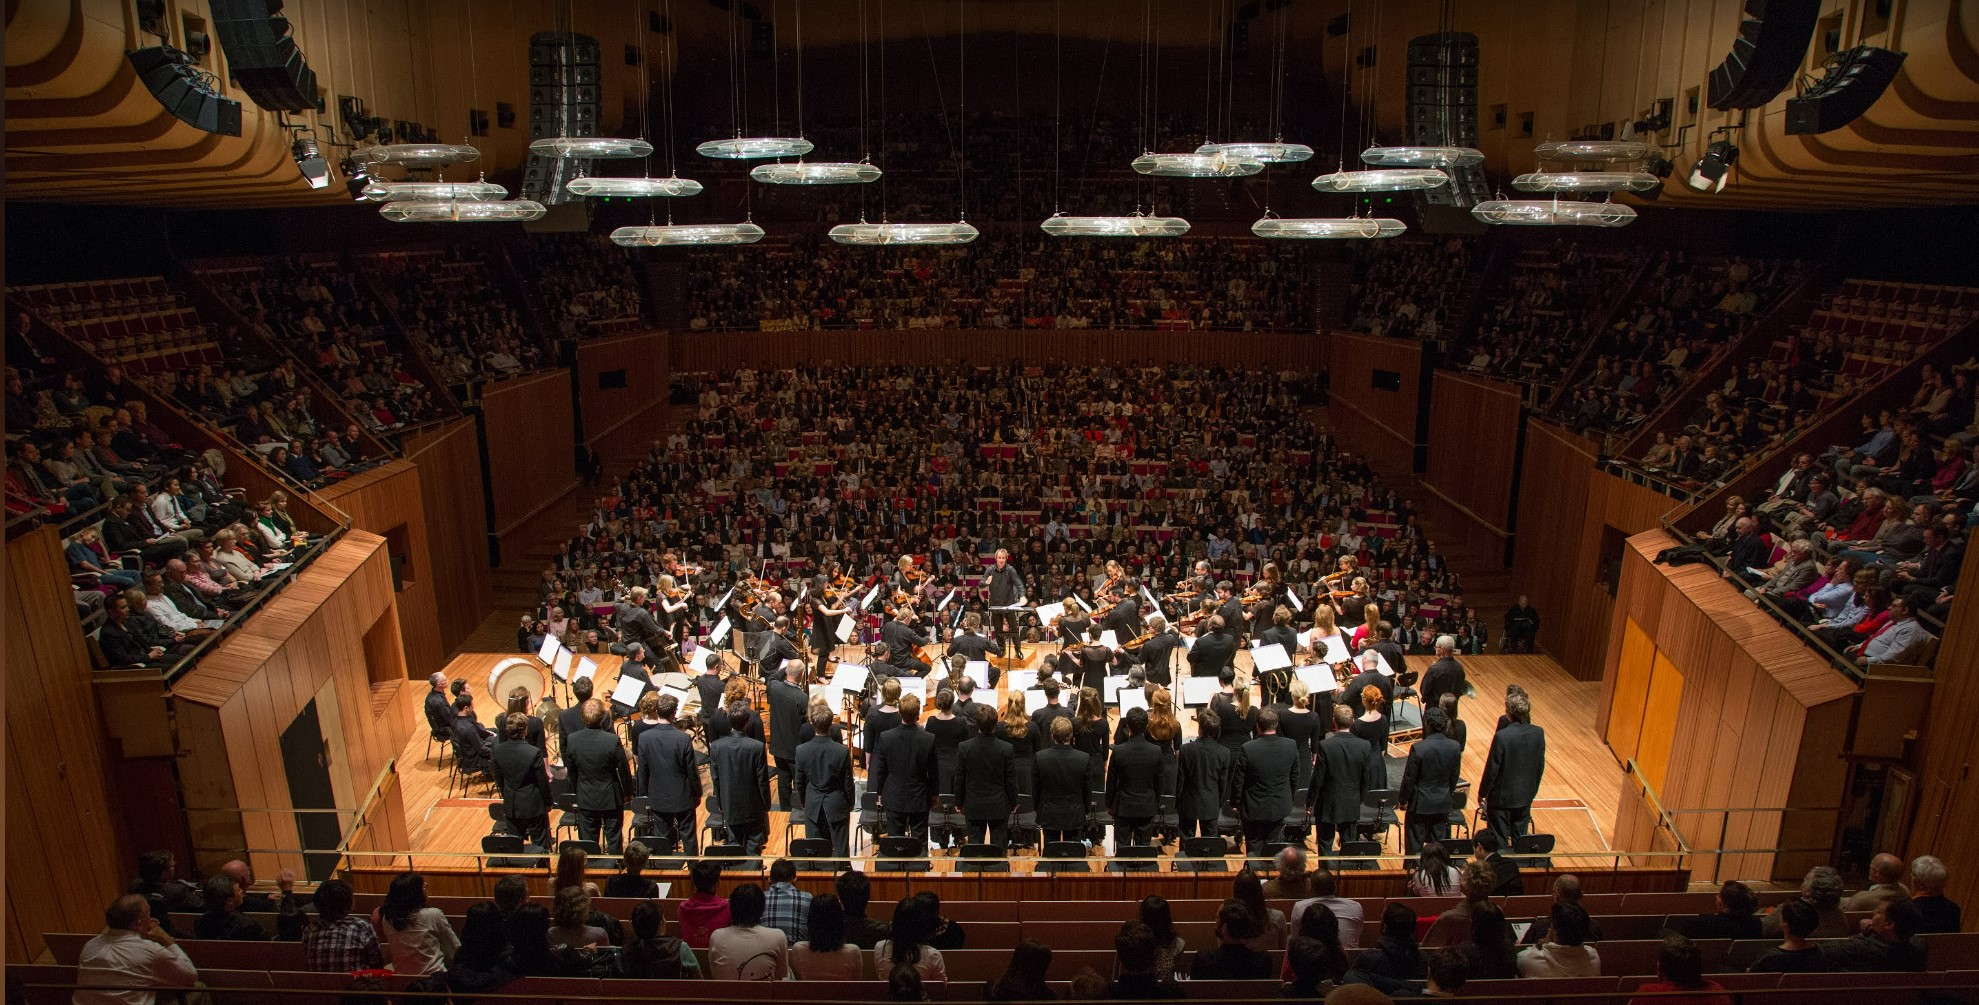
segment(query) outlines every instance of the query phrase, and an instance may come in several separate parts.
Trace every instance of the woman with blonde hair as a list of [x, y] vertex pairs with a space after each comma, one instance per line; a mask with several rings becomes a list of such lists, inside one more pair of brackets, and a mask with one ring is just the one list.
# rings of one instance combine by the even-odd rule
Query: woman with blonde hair
[[1035, 754], [1042, 744], [1041, 727], [1029, 717], [1024, 691], [1015, 691], [1004, 696], [998, 734], [1012, 746], [1020, 793], [1034, 793]]
[[1331, 724], [1330, 706], [1323, 717], [1314, 708], [1308, 684], [1294, 675], [1287, 686], [1285, 702], [1273, 706], [1279, 717], [1279, 735], [1292, 739], [1298, 748], [1296, 786], [1302, 789], [1309, 785], [1314, 765], [1314, 747], [1317, 740]]

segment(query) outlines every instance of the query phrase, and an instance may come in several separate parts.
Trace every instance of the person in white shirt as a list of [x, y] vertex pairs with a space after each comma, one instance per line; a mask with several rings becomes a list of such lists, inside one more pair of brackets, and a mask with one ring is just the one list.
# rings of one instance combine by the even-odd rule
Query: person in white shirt
[[845, 916], [842, 903], [836, 894], [823, 894], [812, 899], [807, 917], [807, 940], [798, 943], [790, 949], [790, 978], [794, 980], [835, 981], [860, 980], [864, 975], [863, 954], [859, 948], [845, 941]]
[[190, 540], [196, 541], [204, 533], [194, 526], [186, 510], [179, 479], [171, 477], [160, 492], [150, 499], [149, 509], [153, 518], [170, 532], [188, 535]]
[[1359, 941], [1364, 925], [1364, 911], [1359, 901], [1336, 896], [1337, 878], [1331, 871], [1323, 867], [1310, 875], [1309, 887], [1313, 897], [1297, 902], [1290, 913], [1291, 932], [1299, 931], [1300, 919], [1309, 906], [1319, 903], [1331, 910], [1338, 922], [1340, 943], [1343, 949], [1351, 953], [1359, 948]]
[[1600, 960], [1595, 948], [1585, 944], [1590, 924], [1589, 914], [1577, 904], [1557, 902], [1552, 906], [1548, 934], [1542, 942], [1519, 953], [1517, 961], [1519, 977], [1586, 977], [1601, 976]]
[[384, 943], [385, 954], [394, 972], [406, 976], [426, 976], [444, 971], [461, 945], [459, 939], [441, 909], [428, 906], [423, 877], [409, 872], [395, 877], [389, 886], [384, 903], [373, 912], [373, 927]]
[[173, 938], [152, 918], [146, 899], [133, 893], [117, 898], [105, 911], [105, 930], [85, 944], [80, 955], [76, 978], [77, 984], [120, 987], [132, 990], [77, 990], [72, 997], [72, 1005], [154, 1005], [157, 997], [154, 989], [192, 987], [199, 978], [195, 967]]
[[157, 573], [146, 573], [143, 590], [145, 602], [144, 612], [173, 632], [184, 633], [205, 632], [208, 626], [198, 620], [189, 617], [178, 609], [172, 601], [163, 594], [162, 577]]
[[729, 896], [730, 925], [709, 934], [710, 977], [715, 980], [766, 981], [784, 980], [790, 975], [790, 953], [788, 939], [783, 931], [762, 925], [766, 901], [764, 891], [757, 884], [744, 884]]

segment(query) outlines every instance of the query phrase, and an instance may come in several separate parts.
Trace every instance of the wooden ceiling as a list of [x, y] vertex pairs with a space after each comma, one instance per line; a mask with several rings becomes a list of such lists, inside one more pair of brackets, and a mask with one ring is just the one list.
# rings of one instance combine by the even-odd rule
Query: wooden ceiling
[[[1716, 195], [1694, 194], [1672, 178], [1661, 204], [1832, 210], [1979, 201], [1979, 4], [1942, 0], [1882, 0], [1827, 0], [1805, 79], [1818, 77], [1828, 29], [1841, 47], [1872, 43], [1908, 53], [1899, 78], [1868, 114], [1840, 130], [1817, 136], [1788, 136], [1783, 123], [1786, 94], [1740, 118], [1687, 104], [1731, 46], [1742, 7], [1740, 0], [1475, 0], [1458, 5], [1450, 27], [1480, 36], [1480, 143], [1494, 178], [1534, 169], [1533, 144], [1636, 118], [1660, 97], [1676, 102], [1672, 129], [1655, 135], [1681, 176], [1717, 128], [1729, 126], [1741, 154], [1730, 189]], [[207, 135], [171, 117], [143, 87], [124, 54], [156, 40], [137, 31], [133, 0], [7, 0], [7, 182], [8, 198], [192, 206], [330, 205], [349, 201], [342, 184], [309, 191], [289, 155], [291, 135], [275, 114], [255, 108], [227, 79], [225, 54], [216, 46], [203, 63], [244, 106], [241, 137]], [[371, 114], [433, 125], [444, 141], [465, 142], [466, 109], [514, 105], [520, 122], [473, 139], [490, 174], [514, 174], [524, 160], [528, 109], [526, 47], [529, 34], [565, 23], [599, 39], [603, 53], [601, 106], [611, 115], [635, 104], [643, 73], [619, 57], [627, 44], [650, 46], [656, 64], [662, 37], [644, 31], [645, 13], [668, 9], [681, 58], [724, 58], [734, 16], [702, 0], [291, 0], [285, 13], [330, 105], [329, 114], [290, 116], [291, 125], [313, 126], [336, 162], [336, 96], [362, 96]], [[1348, 0], [1295, 0], [1287, 7], [1263, 3], [1260, 26], [1285, 17], [1295, 59], [1321, 61], [1335, 77], [1349, 55], [1372, 43], [1380, 54], [1373, 71], [1357, 71], [1355, 88], [1370, 93], [1383, 135], [1396, 135], [1403, 121], [1403, 48], [1409, 38], [1438, 30], [1440, 4], [1399, 0], [1351, 3], [1355, 28], [1347, 38], [1326, 35], [1327, 22], [1350, 11]], [[1065, 34], [1138, 43], [1150, 33], [1165, 45], [1200, 46], [1232, 0], [1150, 0], [1150, 8], [1127, 0], [970, 0], [966, 8], [970, 35]], [[861, 32], [857, 0], [802, 0], [806, 46], [856, 42]], [[952, 35], [956, 8], [936, 0], [885, 0], [887, 36]], [[212, 17], [204, 0], [166, 0], [168, 33], [175, 44]], [[758, 17], [776, 23], [779, 44], [793, 41], [798, 0], [753, 0]], [[881, 0], [868, 0], [866, 30], [877, 35]]]

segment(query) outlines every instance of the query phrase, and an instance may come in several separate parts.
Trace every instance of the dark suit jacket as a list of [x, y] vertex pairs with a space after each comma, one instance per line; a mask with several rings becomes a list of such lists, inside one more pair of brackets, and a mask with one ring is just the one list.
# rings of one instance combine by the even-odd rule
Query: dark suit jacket
[[768, 742], [770, 756], [780, 760], [789, 760], [795, 757], [798, 741], [798, 732], [805, 720], [808, 696], [805, 689], [778, 679], [769, 681], [767, 687], [770, 716]]
[[[948, 655], [959, 654], [964, 655], [967, 661], [986, 661], [989, 653], [997, 648], [996, 644], [982, 634], [964, 633], [953, 637], [945, 650]], [[988, 681], [978, 681], [977, 685], [986, 685]]]
[[424, 713], [430, 729], [436, 734], [451, 735], [454, 713], [447, 695], [444, 691], [428, 691], [424, 701]]
[[632, 779], [624, 750], [614, 732], [600, 729], [583, 729], [564, 740], [563, 753], [579, 810], [614, 811], [622, 809], [632, 795]]
[[1108, 629], [1115, 631], [1119, 641], [1125, 642], [1141, 633], [1142, 625], [1139, 603], [1131, 597], [1122, 599], [1106, 616], [1101, 622], [1103, 630]]
[[766, 748], [762, 742], [740, 733], [731, 733], [712, 744], [710, 751], [710, 771], [716, 802], [730, 825], [765, 822], [770, 805]]
[[1187, 657], [1191, 676], [1204, 677], [1215, 677], [1224, 667], [1229, 665], [1237, 649], [1236, 637], [1227, 631], [1216, 633], [1207, 633], [1199, 637], [1189, 652]]
[[1240, 757], [1239, 784], [1244, 819], [1254, 821], [1281, 821], [1292, 811], [1297, 783], [1297, 749], [1295, 741], [1277, 734], [1257, 736], [1243, 746]]
[[931, 808], [938, 782], [938, 762], [935, 752], [935, 738], [917, 724], [899, 726], [881, 735], [876, 746], [873, 766], [869, 772], [869, 789], [879, 791], [883, 809], [895, 813], [925, 813]]
[[651, 811], [666, 814], [684, 813], [699, 807], [703, 791], [691, 738], [685, 730], [664, 722], [642, 731], [637, 744], [638, 769], [635, 789], [648, 798]]
[[551, 802], [543, 752], [525, 740], [509, 740], [496, 744], [493, 751], [493, 769], [500, 792], [511, 818], [532, 818], [546, 815]]
[[1543, 729], [1528, 723], [1511, 722], [1495, 732], [1477, 791], [1478, 798], [1494, 808], [1508, 809], [1531, 806], [1544, 773], [1545, 737]]
[[1393, 702], [1395, 690], [1395, 679], [1377, 671], [1361, 671], [1348, 682], [1345, 695], [1340, 703], [1348, 705], [1358, 715], [1366, 711], [1360, 694], [1366, 686], [1373, 685], [1383, 693], [1385, 700]]
[[1386, 788], [1385, 768], [1381, 759], [1367, 741], [1346, 730], [1327, 733], [1318, 745], [1310, 798], [1317, 821], [1330, 824], [1352, 823], [1360, 818], [1363, 794], [1370, 789]]
[[1234, 635], [1240, 635], [1245, 634], [1244, 608], [1240, 598], [1234, 596], [1221, 602], [1217, 609], [1217, 614], [1223, 618], [1226, 631]]
[[785, 664], [800, 660], [800, 655], [794, 644], [788, 639], [781, 636], [772, 634], [763, 642], [756, 645], [755, 652], [762, 676], [774, 680], [784, 679], [787, 674]]
[[1430, 734], [1412, 748], [1409, 754], [1399, 794], [1399, 804], [1410, 813], [1434, 816], [1446, 815], [1454, 808], [1452, 794], [1461, 776], [1462, 749], [1450, 738], [1441, 734]]
[[580, 704], [560, 711], [558, 715], [559, 732], [567, 751], [570, 740], [589, 727], [585, 725]]
[[1075, 747], [1053, 745], [1039, 751], [1035, 758], [1038, 826], [1047, 830], [1076, 830], [1084, 827], [1089, 803], [1091, 756]]
[[1463, 696], [1466, 685], [1463, 667], [1453, 658], [1444, 658], [1436, 661], [1425, 671], [1421, 679], [1420, 694], [1424, 710], [1437, 708], [1441, 695], [1448, 693], [1456, 695], [1460, 700]]
[[663, 633], [650, 611], [621, 601], [616, 607], [615, 622], [622, 643], [627, 644], [634, 642], [642, 643], [649, 654], [657, 654], [663, 642]]
[[998, 570], [993, 563], [986, 567], [984, 574], [988, 591], [988, 598], [991, 606], [1007, 606], [1027, 596], [1024, 581], [1013, 564]]
[[1178, 787], [1178, 816], [1185, 820], [1216, 820], [1232, 802], [1230, 788], [1232, 753], [1218, 741], [1199, 737], [1182, 745], [1179, 752]]
[[794, 776], [795, 796], [801, 802], [804, 819], [813, 823], [847, 819], [851, 812], [854, 786], [850, 753], [844, 744], [825, 737], [814, 736], [796, 748]]
[[1043, 706], [1031, 715], [1031, 721], [1039, 730], [1041, 742], [1048, 744], [1050, 740], [1050, 732], [1051, 722], [1057, 718], [1073, 719], [1073, 711], [1063, 704]]
[[1130, 738], [1114, 746], [1107, 772], [1105, 793], [1106, 805], [1117, 818], [1151, 818], [1158, 812], [1158, 798], [1161, 793], [1167, 755], [1144, 736]]
[[1139, 649], [1139, 658], [1147, 670], [1147, 679], [1164, 685], [1172, 683], [1172, 655], [1175, 648], [1181, 645], [1181, 636], [1168, 630], [1151, 639]]
[[995, 736], [979, 734], [961, 743], [958, 751], [954, 793], [966, 819], [973, 821], [1004, 821], [1014, 809], [1018, 788], [1014, 750], [1011, 744]]

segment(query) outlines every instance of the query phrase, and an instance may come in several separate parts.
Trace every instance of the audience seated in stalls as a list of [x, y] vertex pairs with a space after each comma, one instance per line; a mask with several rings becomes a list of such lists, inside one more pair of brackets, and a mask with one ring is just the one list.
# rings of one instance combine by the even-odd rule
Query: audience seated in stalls
[[1052, 1001], [1057, 999], [1046, 981], [1052, 955], [1052, 948], [1035, 939], [1025, 939], [1018, 944], [1012, 952], [1009, 965], [1000, 977], [987, 983], [983, 995], [984, 1001]]
[[795, 980], [839, 981], [860, 979], [864, 973], [864, 957], [860, 948], [846, 940], [847, 918], [839, 895], [832, 893], [813, 897], [808, 904], [806, 923], [807, 938], [792, 946], [790, 952], [790, 968]]
[[1270, 978], [1273, 972], [1269, 953], [1252, 948], [1251, 944], [1266, 930], [1265, 923], [1250, 905], [1239, 899], [1233, 898], [1225, 901], [1217, 916], [1216, 933], [1219, 942], [1217, 946], [1200, 949], [1195, 953], [1189, 977], [1195, 980], [1257, 980]]
[[808, 936], [807, 920], [813, 895], [797, 888], [795, 884], [797, 868], [793, 860], [785, 858], [772, 863], [769, 873], [770, 885], [765, 891], [764, 925], [783, 931], [790, 946], [805, 941]]
[[871, 919], [868, 915], [871, 887], [869, 878], [861, 871], [849, 870], [839, 874], [834, 883], [834, 889], [845, 911], [847, 941], [863, 950], [870, 950], [889, 937], [891, 924]]
[[1732, 1005], [1732, 999], [1724, 993], [1722, 985], [1704, 976], [1702, 958], [1697, 948], [1690, 940], [1679, 934], [1667, 935], [1659, 952], [1657, 967], [1657, 980], [1642, 984], [1636, 991], [1646, 996], [1631, 999], [1630, 1005], [1651, 1005], [1655, 1003], [1676, 1003], [1680, 1005]]
[[[1803, 879], [1800, 890], [1800, 898], [1813, 905], [1822, 919], [1810, 937], [1817, 939], [1846, 937], [1852, 933], [1840, 905], [1844, 887], [1841, 874], [1830, 866], [1817, 866], [1810, 869]], [[1782, 929], [1779, 913], [1777, 909], [1762, 916], [1762, 935], [1766, 938], [1780, 938]]]
[[319, 883], [312, 898], [317, 915], [305, 928], [302, 939], [308, 969], [316, 972], [349, 973], [361, 970], [383, 968], [384, 960], [376, 932], [367, 921], [351, 914], [354, 897], [351, 887], [342, 880], [332, 879]]
[[1748, 968], [1750, 972], [1783, 973], [1829, 972], [1833, 968], [1822, 948], [1812, 942], [1812, 935], [1821, 922], [1820, 912], [1809, 902], [1803, 899], [1794, 899], [1779, 906], [1778, 913], [1781, 920], [1782, 940], [1778, 946], [1757, 960]]
[[460, 946], [459, 938], [441, 909], [428, 906], [424, 877], [408, 871], [392, 879], [383, 903], [373, 913], [372, 924], [383, 943], [388, 965], [399, 975], [424, 976], [438, 974], [447, 968]]
[[1872, 911], [1881, 904], [1896, 900], [1911, 900], [1911, 892], [1901, 882], [1904, 870], [1903, 859], [1888, 853], [1879, 853], [1873, 857], [1869, 865], [1870, 886], [1851, 895], [1842, 902], [1843, 912], [1861, 912]]
[[1399, 981], [1421, 979], [1425, 972], [1425, 958], [1417, 943], [1417, 917], [1407, 904], [1391, 901], [1386, 905], [1381, 921], [1381, 933], [1374, 946], [1362, 951], [1355, 961], [1354, 970]]
[[[684, 940], [666, 934], [664, 917], [658, 902], [648, 901], [634, 906], [630, 915], [632, 938], [619, 951], [615, 959], [614, 976], [633, 979], [695, 978], [701, 977], [697, 956]], [[844, 979], [812, 976], [799, 971], [797, 979]]]
[[[1098, 996], [1121, 1000], [1154, 1000], [1177, 999], [1184, 997], [1183, 988], [1173, 977], [1158, 970], [1157, 960], [1160, 949], [1156, 934], [1143, 922], [1130, 920], [1122, 924], [1115, 937], [1116, 964], [1114, 977], [1109, 988], [1102, 979], [1099, 984], [1106, 990]], [[1091, 994], [1091, 989], [1081, 990], [1079, 979], [1074, 980], [1073, 994]]]
[[105, 929], [82, 947], [75, 978], [78, 984], [100, 986], [100, 990], [78, 990], [73, 997], [74, 1005], [148, 1005], [157, 999], [152, 990], [114, 991], [106, 988], [164, 989], [193, 987], [199, 980], [198, 972], [176, 940], [152, 918], [146, 897], [128, 893], [114, 900], [104, 911]]
[[941, 920], [937, 912], [921, 894], [901, 899], [895, 907], [888, 937], [874, 947], [875, 970], [890, 973], [904, 968], [916, 971], [923, 983], [946, 983], [946, 966], [940, 949], [933, 945]]
[[1471, 940], [1472, 917], [1479, 907], [1488, 904], [1496, 879], [1490, 868], [1476, 861], [1466, 861], [1460, 873], [1458, 888], [1462, 901], [1439, 915], [1422, 938], [1421, 945], [1426, 948], [1463, 945]]
[[1763, 937], [1761, 920], [1757, 913], [1758, 899], [1745, 883], [1733, 880], [1722, 884], [1715, 897], [1715, 912], [1679, 919], [1670, 927], [1692, 940], [1717, 939], [1755, 939]]
[[582, 885], [561, 888], [555, 896], [549, 940], [553, 950], [568, 948], [579, 950], [593, 949], [611, 944], [604, 928], [589, 924], [592, 915], [590, 897]]
[[1601, 972], [1599, 955], [1596, 947], [1586, 944], [1590, 916], [1577, 904], [1556, 902], [1551, 909], [1549, 933], [1543, 941], [1522, 951], [1517, 958], [1520, 977], [1572, 977], [1599, 976]]
[[497, 993], [500, 988], [521, 976], [510, 952], [509, 916], [494, 902], [481, 902], [469, 907], [464, 918], [460, 936], [460, 945], [442, 977], [448, 991], [460, 994]]
[[1920, 914], [1916, 906], [1907, 899], [1881, 901], [1870, 918], [1863, 921], [1859, 932], [1850, 938], [1821, 946], [1833, 970], [1877, 972], [1902, 971], [1925, 971], [1927, 964], [1927, 949], [1916, 937]]
[[1919, 934], [1935, 934], [1961, 931], [1961, 906], [1942, 895], [1947, 878], [1947, 871], [1943, 862], [1934, 856], [1925, 855], [1912, 859], [1911, 872], [1913, 896], [1912, 903], [1918, 908], [1920, 915]]
[[1338, 922], [1338, 938], [1344, 949], [1350, 952], [1359, 951], [1362, 932], [1364, 909], [1359, 901], [1337, 896], [1337, 876], [1323, 865], [1310, 875], [1311, 898], [1294, 903], [1289, 923], [1294, 931], [1301, 930], [1301, 918], [1304, 912], [1316, 904], [1326, 906]]
[[730, 924], [710, 935], [710, 977], [717, 980], [763, 981], [785, 979], [789, 972], [789, 942], [783, 931], [764, 925], [765, 896], [761, 886], [752, 883], [738, 886], [729, 898]]
[[[621, 872], [607, 880], [604, 889], [604, 896], [618, 898], [637, 898], [656, 899], [659, 895], [658, 883], [644, 876], [642, 872], [650, 859], [651, 851], [643, 842], [635, 840], [627, 843], [621, 862]], [[657, 703], [657, 695], [648, 695], [653, 698]]]

